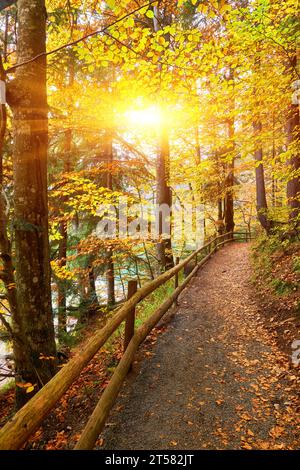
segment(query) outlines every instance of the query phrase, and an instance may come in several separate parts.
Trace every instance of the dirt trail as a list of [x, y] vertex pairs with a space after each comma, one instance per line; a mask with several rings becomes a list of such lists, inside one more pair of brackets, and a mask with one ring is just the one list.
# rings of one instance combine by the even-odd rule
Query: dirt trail
[[299, 448], [300, 442], [299, 398], [299, 381], [289, 363], [289, 359], [278, 349], [274, 340], [264, 325], [263, 316], [255, 302], [249, 257], [249, 245], [234, 243], [226, 246], [212, 258], [191, 282], [180, 298], [179, 305], [165, 332], [160, 335], [150, 355], [146, 355], [136, 377], [129, 377], [110, 416], [106, 427], [99, 441], [102, 445], [98, 449], [241, 449], [290, 449]]

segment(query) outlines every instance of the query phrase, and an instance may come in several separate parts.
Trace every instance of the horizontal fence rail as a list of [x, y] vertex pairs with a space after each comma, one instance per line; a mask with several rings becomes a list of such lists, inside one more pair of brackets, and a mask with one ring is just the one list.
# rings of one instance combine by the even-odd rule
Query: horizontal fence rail
[[[216, 236], [173, 267], [137, 290], [133, 285], [128, 299], [107, 322], [105, 326], [98, 331], [90, 338], [81, 352], [75, 356], [25, 405], [3, 427], [0, 431], [0, 450], [13, 450], [20, 449], [39, 427], [45, 418], [53, 409], [63, 395], [70, 387], [90, 361], [116, 330], [124, 320], [128, 321], [125, 338], [125, 352], [88, 422], [75, 449], [92, 449], [104, 425], [109, 412], [114, 403], [126, 375], [131, 366], [135, 352], [153, 328], [171, 306], [176, 302], [179, 295], [197, 271], [219, 247], [236, 239], [247, 241], [251, 239], [251, 235], [240, 232], [230, 232]], [[134, 334], [134, 313], [136, 305], [166, 282], [175, 276], [175, 289], [171, 295], [142, 325]], [[178, 273], [182, 268], [195, 259], [195, 266], [191, 272], [179, 286], [178, 284]], [[202, 255], [201, 259], [198, 263], [198, 255]]]

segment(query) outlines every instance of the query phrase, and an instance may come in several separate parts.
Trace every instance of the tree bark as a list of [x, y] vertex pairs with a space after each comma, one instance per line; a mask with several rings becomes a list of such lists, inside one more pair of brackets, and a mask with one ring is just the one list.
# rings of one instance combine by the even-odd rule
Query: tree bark
[[[67, 331], [67, 304], [66, 297], [67, 295], [66, 282], [62, 280], [58, 280], [57, 284], [58, 294], [58, 336], [60, 340]], [[60, 266], [65, 267], [67, 262], [68, 229], [66, 221], [61, 221], [59, 228], [59, 232], [61, 237], [59, 241], [58, 254], [60, 261]], [[71, 157], [73, 133], [71, 128], [67, 128], [64, 133], [64, 163], [63, 167], [65, 172], [67, 173], [71, 171]], [[69, 88], [73, 87], [75, 74], [73, 54], [70, 54], [69, 65], [69, 76], [67, 86]], [[65, 204], [66, 197], [62, 197], [62, 204]]]
[[[104, 159], [107, 165], [106, 178], [106, 187], [111, 190], [113, 189], [112, 172], [111, 166], [113, 161], [113, 139], [112, 132], [109, 128], [105, 131], [104, 142]], [[113, 251], [110, 247], [107, 251], [107, 268], [106, 272], [107, 292], [107, 305], [111, 306], [115, 304], [115, 276], [114, 272]]]
[[[158, 260], [162, 271], [172, 268], [174, 266], [174, 262], [172, 253], [171, 234], [171, 218], [172, 196], [172, 192], [169, 185], [170, 169], [170, 159], [169, 136], [166, 127], [162, 127], [160, 132], [159, 153], [157, 157], [157, 170], [156, 174], [157, 190], [157, 195], [156, 200], [158, 208], [164, 204], [170, 209], [170, 232], [167, 237], [163, 237], [163, 219], [161, 211], [158, 212], [158, 235], [160, 239], [156, 246]], [[158, 32], [165, 24], [168, 24], [168, 17], [160, 14], [159, 7], [154, 5], [153, 10], [154, 14], [153, 23], [154, 32]], [[168, 34], [164, 36], [166, 40], [170, 39]], [[161, 66], [159, 63], [159, 68], [161, 71]]]
[[[289, 216], [289, 220], [298, 227], [300, 224], [300, 177], [297, 175], [287, 182], [287, 197], [290, 210]], [[295, 143], [300, 140], [300, 121], [299, 108], [300, 104], [298, 99], [298, 103], [296, 102], [291, 103], [290, 106], [287, 123], [287, 141], [289, 148]], [[292, 148], [292, 155], [288, 163], [290, 169], [294, 172], [299, 172], [300, 168], [300, 157], [298, 148]], [[295, 68], [297, 66], [297, 54], [296, 53], [293, 60]]]
[[[14, 343], [14, 351], [17, 382], [31, 383], [36, 386], [32, 393], [26, 393], [25, 388], [16, 387], [16, 402], [18, 407], [22, 406], [33, 394], [55, 374], [55, 361], [39, 359], [41, 355], [54, 358], [56, 354], [51, 298], [48, 228], [47, 187], [48, 112], [46, 86], [46, 58], [41, 56], [38, 60], [18, 68], [11, 96], [10, 104], [13, 112], [14, 152], [13, 174], [14, 178], [14, 212], [15, 272], [19, 313], [13, 317], [13, 329], [27, 339], [28, 350], [18, 347]], [[18, 31], [17, 62], [23, 62], [45, 52], [46, 36], [46, 12], [44, 0], [18, 0]]]
[[[7, 117], [6, 104], [0, 104], [0, 251], [0, 255], [3, 266], [3, 275], [1, 278], [4, 284], [6, 291], [6, 296], [12, 316], [14, 317], [18, 314], [17, 305], [16, 287], [14, 273], [14, 268], [12, 260], [11, 246], [11, 242], [8, 236], [7, 230], [8, 226], [8, 210], [3, 181], [3, 156], [6, 130], [7, 126]], [[5, 75], [2, 63], [2, 59], [0, 55], [0, 79], [5, 81]], [[18, 339], [13, 337], [11, 339], [13, 340]]]
[[[257, 217], [261, 225], [268, 234], [270, 230], [271, 226], [268, 216], [268, 208], [266, 194], [264, 171], [263, 160], [262, 131], [262, 125], [260, 113], [259, 111], [262, 105], [261, 101], [258, 97], [258, 92], [255, 84], [253, 93], [254, 97], [255, 107], [253, 110], [253, 121], [254, 147], [254, 156], [256, 163], [255, 169], [256, 185], [256, 203]], [[254, 66], [254, 72], [257, 73], [259, 78], [261, 71], [261, 61], [260, 56], [261, 50], [259, 45], [257, 51], [258, 55], [255, 59]]]
[[263, 152], [262, 145], [260, 140], [260, 136], [262, 131], [262, 125], [260, 119], [253, 121], [253, 125], [255, 140], [255, 144], [254, 157], [257, 164], [255, 168], [256, 186], [256, 200], [257, 216], [260, 223], [263, 228], [264, 228], [268, 234], [270, 229], [270, 224], [267, 213], [268, 209], [266, 195], [265, 183], [263, 162]]
[[[225, 229], [226, 233], [234, 230], [235, 223], [234, 222], [234, 197], [233, 193], [234, 179], [234, 156], [232, 155], [229, 163], [227, 163], [226, 189], [224, 204], [224, 213]], [[234, 120], [229, 118], [228, 123], [228, 136], [230, 140], [230, 153], [234, 152]]]
[[[234, 142], [235, 134], [235, 123], [234, 118], [235, 100], [234, 96], [229, 97], [229, 110], [230, 116], [227, 121], [228, 131], [227, 129], [229, 143], [228, 148], [228, 152], [230, 159], [226, 166], [227, 166], [226, 186], [226, 190], [224, 204], [224, 212], [225, 232], [230, 232], [234, 230], [234, 195], [233, 191], [234, 181], [234, 160], [235, 140]], [[234, 84], [234, 71], [230, 67], [229, 72], [226, 76], [227, 81], [232, 81]]]
[[[67, 329], [66, 292], [65, 280], [57, 279], [58, 299], [58, 335], [59, 341], [65, 332], [66, 333]], [[67, 248], [67, 238], [68, 236], [66, 222], [62, 221], [59, 226], [59, 231], [61, 238], [59, 241], [58, 254], [60, 262], [60, 266], [62, 267], [66, 266]]]
[[157, 244], [157, 254], [162, 270], [166, 270], [172, 268], [174, 264], [172, 252], [171, 237], [171, 219], [172, 197], [172, 192], [169, 185], [170, 169], [170, 158], [169, 139], [167, 130], [163, 128], [161, 135], [159, 153], [157, 159], [157, 203], [158, 208], [164, 205], [170, 209], [170, 231], [167, 237], [163, 235], [163, 216], [160, 210], [158, 216], [159, 217], [158, 224], [158, 233], [160, 240]]

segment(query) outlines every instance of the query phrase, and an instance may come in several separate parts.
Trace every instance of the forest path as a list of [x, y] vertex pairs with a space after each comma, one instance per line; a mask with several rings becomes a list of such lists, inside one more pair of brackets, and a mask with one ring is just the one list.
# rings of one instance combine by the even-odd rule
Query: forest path
[[251, 279], [251, 266], [249, 258], [249, 244], [230, 243], [211, 258], [180, 296], [179, 304], [165, 332], [159, 335], [151, 353], [147, 354], [141, 363], [139, 373], [129, 375], [101, 437], [101, 449], [235, 449], [288, 449], [299, 448], [300, 440], [299, 399], [297, 395], [297, 381], [287, 357], [279, 350], [274, 339], [264, 326], [262, 317], [255, 299], [255, 292]]

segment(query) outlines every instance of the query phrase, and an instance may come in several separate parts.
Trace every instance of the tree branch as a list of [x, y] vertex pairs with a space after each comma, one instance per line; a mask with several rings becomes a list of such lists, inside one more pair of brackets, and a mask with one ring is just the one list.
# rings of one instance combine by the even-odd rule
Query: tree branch
[[18, 68], [22, 66], [26, 65], [35, 61], [41, 57], [47, 56], [58, 52], [64, 49], [75, 45], [89, 38], [106, 32], [110, 28], [121, 22], [139, 11], [156, 3], [157, 3], [157, 0], [151, 0], [151, 1], [141, 6], [117, 19], [108, 25], [101, 29], [88, 34], [78, 39], [65, 44], [54, 49], [48, 52], [43, 52], [39, 54], [32, 58], [8, 68], [5, 72], [6, 74], [14, 72]]

